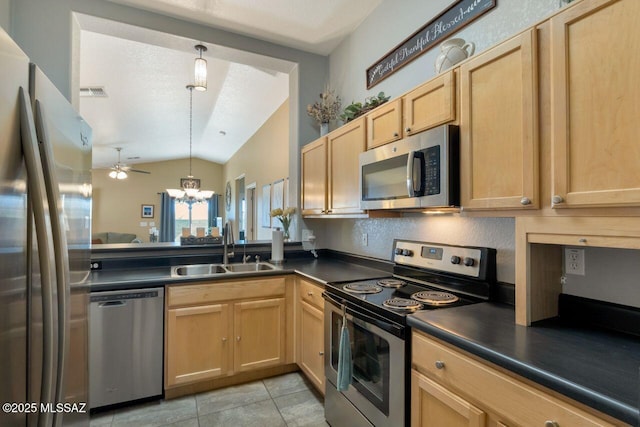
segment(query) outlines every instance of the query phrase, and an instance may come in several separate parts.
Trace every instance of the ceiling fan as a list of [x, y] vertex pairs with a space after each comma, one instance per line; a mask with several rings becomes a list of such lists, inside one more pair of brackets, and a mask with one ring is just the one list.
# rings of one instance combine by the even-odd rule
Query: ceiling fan
[[137, 169], [133, 169], [125, 164], [121, 163], [121, 159], [120, 154], [122, 149], [123, 148], [119, 147], [114, 148], [118, 151], [118, 159], [117, 163], [112, 166], [108, 176], [111, 178], [119, 180], [128, 178], [128, 172], [133, 172], [140, 173], [149, 174], [151, 172]]

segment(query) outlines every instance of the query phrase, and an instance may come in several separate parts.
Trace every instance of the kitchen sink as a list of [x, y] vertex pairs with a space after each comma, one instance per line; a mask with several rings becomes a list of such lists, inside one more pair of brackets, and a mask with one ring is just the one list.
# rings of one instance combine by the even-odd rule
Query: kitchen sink
[[195, 265], [190, 265], [174, 267], [172, 269], [172, 276], [187, 276], [202, 275], [223, 274], [228, 272], [224, 269], [222, 265], [216, 264], [197, 264]]
[[223, 266], [230, 272], [242, 272], [263, 271], [267, 271], [276, 269], [273, 265], [267, 263], [251, 263], [241, 264], [243, 263], [235, 264], [230, 264]]
[[224, 274], [243, 273], [275, 270], [276, 267], [268, 263], [262, 262], [258, 263], [237, 263], [224, 265], [222, 264], [199, 264], [179, 266], [172, 267], [171, 272], [172, 277], [208, 276], [215, 275]]

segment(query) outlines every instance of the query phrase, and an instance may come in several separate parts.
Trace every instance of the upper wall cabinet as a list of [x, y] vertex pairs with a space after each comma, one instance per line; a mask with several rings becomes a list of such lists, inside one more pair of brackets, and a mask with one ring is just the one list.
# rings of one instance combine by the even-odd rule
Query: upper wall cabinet
[[456, 95], [456, 91], [454, 70], [446, 72], [414, 89], [402, 97], [403, 107], [403, 117], [404, 131], [405, 135], [411, 135], [439, 125], [456, 120], [456, 107], [455, 103]]
[[302, 215], [307, 217], [312, 216], [342, 216], [365, 215], [359, 206], [360, 202], [359, 177], [359, 154], [365, 150], [365, 117], [360, 117], [332, 132], [328, 135], [302, 147], [301, 154], [301, 195]]
[[640, 46], [640, 30], [636, 20], [640, 13], [640, 0], [585, 0], [551, 19], [552, 153], [553, 157], [552, 206], [556, 208], [591, 206], [640, 206], [640, 56], [637, 51]]
[[402, 100], [399, 98], [375, 109], [366, 116], [367, 128], [367, 139], [366, 146], [367, 150], [398, 140], [402, 137]]
[[475, 57], [460, 66], [460, 80], [461, 174], [461, 205], [466, 209], [509, 209], [538, 208], [539, 166], [537, 63], [536, 32], [531, 29]]
[[302, 179], [301, 188], [301, 209], [302, 215], [321, 215], [326, 213], [327, 207], [326, 203], [327, 191], [327, 137], [321, 137], [321, 138], [304, 146], [301, 151], [301, 175]]
[[328, 214], [358, 214], [363, 212], [360, 208], [359, 154], [365, 151], [365, 120], [362, 118], [354, 120], [329, 134], [327, 140], [328, 176]]

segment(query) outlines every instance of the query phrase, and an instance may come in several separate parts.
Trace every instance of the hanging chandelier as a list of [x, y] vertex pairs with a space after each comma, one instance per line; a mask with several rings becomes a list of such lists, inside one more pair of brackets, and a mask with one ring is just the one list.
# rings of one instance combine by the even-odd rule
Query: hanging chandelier
[[185, 179], [181, 179], [181, 189], [168, 189], [166, 190], [170, 197], [175, 198], [177, 202], [190, 204], [203, 202], [211, 198], [215, 192], [208, 190], [200, 190], [200, 179], [195, 179], [192, 173], [192, 129], [193, 93], [194, 85], [187, 85], [186, 87], [190, 92], [189, 138], [189, 176]]

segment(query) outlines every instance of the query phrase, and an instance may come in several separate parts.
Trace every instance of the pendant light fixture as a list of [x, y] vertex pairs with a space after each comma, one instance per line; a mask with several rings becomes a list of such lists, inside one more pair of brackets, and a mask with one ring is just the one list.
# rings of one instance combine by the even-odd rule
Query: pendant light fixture
[[117, 179], [119, 180], [126, 179], [128, 176], [127, 172], [124, 169], [121, 163], [120, 153], [122, 149], [121, 147], [117, 147], [116, 149], [118, 153], [118, 159], [117, 164], [113, 165], [112, 169], [109, 173], [108, 176], [113, 179]]
[[195, 59], [194, 72], [194, 89], [201, 91], [207, 91], [207, 61], [202, 58], [202, 53], [207, 51], [207, 48], [203, 45], [199, 44], [194, 47], [199, 52], [200, 56]]
[[187, 178], [181, 180], [182, 189], [168, 189], [166, 190], [170, 197], [174, 198], [179, 202], [191, 205], [194, 203], [203, 202], [212, 197], [215, 191], [205, 190], [200, 190], [200, 179], [194, 179], [192, 172], [192, 140], [193, 90], [196, 85], [187, 85], [186, 87], [190, 92], [190, 104], [189, 127], [189, 174]]

